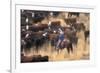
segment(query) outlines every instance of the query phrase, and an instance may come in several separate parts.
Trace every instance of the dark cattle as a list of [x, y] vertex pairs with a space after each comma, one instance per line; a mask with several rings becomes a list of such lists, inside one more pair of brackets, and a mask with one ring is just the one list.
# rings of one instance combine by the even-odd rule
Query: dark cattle
[[29, 39], [22, 39], [21, 42], [21, 52], [22, 52], [24, 48], [25, 51], [29, 51], [32, 46], [32, 41]]
[[21, 17], [26, 19], [27, 17], [25, 12], [21, 12]]
[[89, 30], [88, 30], [84, 32], [85, 38], [86, 41], [87, 39], [88, 38], [90, 34]]
[[24, 39], [21, 39], [21, 51], [22, 53], [25, 48], [26, 43]]
[[32, 57], [23, 56], [25, 55], [21, 53], [21, 63], [33, 62], [32, 61]]
[[30, 29], [31, 30], [35, 32], [42, 31], [47, 28], [48, 28], [48, 25], [46, 24], [35, 24], [31, 26]]
[[33, 45], [34, 45], [37, 52], [38, 52], [39, 49], [44, 45], [47, 40], [47, 36], [42, 35], [45, 33], [43, 32], [33, 32], [31, 35], [32, 40], [31, 38]]
[[61, 29], [61, 24], [60, 26], [61, 22], [59, 21], [52, 21], [50, 25], [48, 26], [51, 30], [51, 31], [55, 33], [56, 32], [57, 32], [60, 27]]
[[71, 25], [76, 31], [78, 31], [83, 30], [84, 32], [85, 28], [85, 25], [82, 23], [75, 23]]
[[23, 30], [21, 33], [21, 38], [24, 38], [26, 34], [25, 30], [24, 32]]
[[32, 13], [34, 13], [34, 11], [30, 10], [22, 10], [21, 12], [21, 16], [24, 17], [28, 18], [32, 18]]
[[60, 46], [61, 49], [66, 48], [67, 48], [68, 53], [73, 52], [73, 48], [72, 43], [68, 38], [63, 41], [62, 42]]
[[61, 22], [59, 21], [52, 21], [51, 24], [51, 26], [58, 27], [56, 26], [60, 26]]
[[29, 31], [25, 31], [22, 33], [21, 31], [21, 50], [25, 49], [25, 51], [28, 51], [32, 46], [31, 33], [33, 32]]
[[52, 12], [53, 17], [57, 17], [58, 16], [60, 12]]
[[22, 39], [21, 44], [21, 48], [27, 50], [28, 50], [32, 47], [34, 46], [36, 51], [38, 52], [39, 48], [41, 48], [45, 42], [47, 37], [42, 35], [44, 34], [41, 32], [33, 32], [29, 35], [24, 37], [24, 39]]
[[44, 18], [45, 17], [40, 17], [42, 16], [38, 14], [33, 18], [32, 18], [34, 23], [41, 22]]
[[49, 34], [48, 37], [49, 41], [51, 41], [51, 46], [55, 46], [57, 42], [58, 38], [57, 40], [58, 34]]
[[[21, 31], [21, 38], [25, 38], [25, 37], [30, 38], [30, 36], [32, 32], [33, 31], [27, 31], [25, 28], [24, 31]], [[29, 37], [27, 37], [27, 36], [28, 36]]]
[[68, 17], [72, 17], [72, 15], [74, 15], [78, 17], [79, 17], [79, 14], [81, 13], [73, 12], [69, 12], [68, 15]]
[[24, 48], [29, 49], [32, 47], [32, 42], [30, 38], [26, 39], [25, 38], [26, 43], [26, 47]]
[[66, 18], [68, 19], [64, 19], [66, 23], [66, 24], [70, 25], [76, 23], [76, 18]]
[[58, 34], [49, 34], [49, 40], [55, 39], [56, 38]]
[[67, 30], [66, 28], [64, 32], [65, 34], [65, 38], [69, 39], [72, 43], [76, 45], [77, 44], [77, 40], [78, 38], [76, 36], [76, 31], [71, 28], [67, 28]]
[[40, 22], [46, 17], [49, 13], [45, 11], [46, 12], [41, 11], [37, 11], [27, 10], [23, 10], [25, 11], [21, 11], [21, 25], [26, 25], [27, 23], [26, 22], [26, 18], [28, 18], [28, 24], [30, 24]]
[[48, 32], [46, 33], [51, 34], [53, 33], [53, 30], [51, 29], [46, 28], [45, 30], [44, 28], [44, 32]]
[[33, 57], [32, 62], [48, 62], [49, 61], [49, 57], [47, 56], [43, 56], [43, 58], [40, 54], [39, 56]]
[[21, 63], [25, 63], [36, 62], [45, 62], [49, 61], [49, 57], [47, 56], [35, 55], [29, 57], [25, 56], [22, 54], [21, 55]]
[[28, 23], [27, 24], [26, 19], [22, 18], [21, 21], [21, 26], [32, 25], [32, 22], [30, 18]]
[[21, 17], [21, 26], [25, 26], [27, 24], [26, 21], [26, 17]]
[[[35, 24], [31, 25], [27, 25], [29, 26], [29, 29], [27, 30], [35, 32], [42, 31], [43, 31], [48, 28], [48, 25], [46, 24]], [[25, 30], [26, 32], [26, 24], [25, 26], [21, 26], [21, 31]]]
[[[25, 49], [29, 49], [34, 46], [38, 52], [38, 49], [42, 47], [43, 45], [48, 39], [47, 33], [43, 31], [38, 31], [41, 30], [42, 30], [48, 26], [42, 26], [42, 24], [39, 30], [36, 30], [39, 32], [29, 31], [25, 31], [21, 32], [21, 39], [25, 42], [21, 42], [22, 47], [21, 45], [22, 49], [24, 48]], [[30, 31], [30, 26], [29, 29]], [[39, 27], [38, 26], [38, 28], [39, 28]], [[24, 43], [25, 43], [25, 44], [24, 45]]]
[[[32, 12], [25, 10], [22, 12], [21, 13], [21, 26], [24, 26], [28, 24], [28, 25], [32, 25]], [[26, 20], [28, 17], [28, 22], [26, 22]]]
[[50, 14], [46, 11], [35, 11], [35, 14], [33, 18], [32, 18], [34, 23], [41, 22], [45, 17], [49, 15]]
[[60, 21], [52, 21], [51, 24], [54, 25], [60, 25]]

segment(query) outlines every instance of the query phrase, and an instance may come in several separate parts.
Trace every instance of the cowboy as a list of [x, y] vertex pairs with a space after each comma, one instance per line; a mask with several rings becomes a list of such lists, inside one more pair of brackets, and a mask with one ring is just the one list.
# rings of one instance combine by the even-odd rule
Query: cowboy
[[59, 27], [59, 33], [58, 40], [56, 48], [58, 49], [61, 48], [61, 43], [63, 42], [64, 38], [64, 33]]

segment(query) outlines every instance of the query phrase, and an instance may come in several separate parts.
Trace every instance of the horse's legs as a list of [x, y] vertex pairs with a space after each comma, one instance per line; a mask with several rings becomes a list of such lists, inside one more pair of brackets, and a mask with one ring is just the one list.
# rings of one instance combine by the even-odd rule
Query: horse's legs
[[70, 52], [74, 53], [73, 52], [73, 48], [71, 42], [70, 44]]
[[68, 55], [70, 53], [70, 49], [71, 48], [67, 47]]
[[70, 42], [67, 46], [68, 55], [69, 54], [72, 52], [73, 52], [73, 48], [71, 43]]

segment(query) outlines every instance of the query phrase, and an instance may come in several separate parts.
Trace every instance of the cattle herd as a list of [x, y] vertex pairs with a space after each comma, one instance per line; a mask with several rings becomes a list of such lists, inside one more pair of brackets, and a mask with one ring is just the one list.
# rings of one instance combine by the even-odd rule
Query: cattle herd
[[[54, 52], [58, 53], [56, 55], [62, 54], [61, 51], [66, 50], [66, 52], [65, 57], [66, 55], [70, 56], [70, 54], [74, 54], [75, 50], [77, 50], [77, 47], [80, 50], [82, 48], [86, 50], [90, 48], [82, 47], [78, 47], [81, 45], [86, 46], [87, 43], [89, 46], [89, 36], [90, 32], [89, 27], [87, 30], [87, 26], [90, 24], [85, 22], [89, 22], [89, 13], [72, 12], [68, 12], [52, 11], [44, 11], [26, 10], [22, 10], [21, 9], [20, 14], [21, 20], [20, 18], [21, 29], [20, 34], [21, 32], [21, 37], [20, 35], [21, 41], [20, 40], [21, 44], [21, 61], [22, 63], [31, 62], [41, 62], [48, 61], [52, 61], [54, 60], [49, 58], [51, 57], [49, 53], [53, 54], [52, 55], [52, 57]], [[60, 45], [59, 43], [59, 48], [57, 48], [57, 44], [59, 39], [59, 29], [62, 30], [64, 35], [64, 39]], [[59, 19], [63, 20], [65, 25], [63, 27], [63, 23], [59, 20], [56, 20]], [[44, 21], [45, 20], [44, 24], [42, 21]], [[80, 53], [82, 53], [81, 50]], [[83, 15], [83, 20], [82, 18]], [[88, 54], [87, 56], [89, 56]], [[84, 42], [81, 42], [82, 41]], [[81, 44], [82, 43], [84, 44]], [[54, 55], [55, 57], [55, 54]]]

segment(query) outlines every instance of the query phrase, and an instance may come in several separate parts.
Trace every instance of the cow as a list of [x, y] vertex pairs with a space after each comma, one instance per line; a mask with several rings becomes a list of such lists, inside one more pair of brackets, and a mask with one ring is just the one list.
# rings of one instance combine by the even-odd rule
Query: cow
[[46, 33], [41, 31], [42, 32], [34, 32], [31, 34], [31, 38], [33, 45], [34, 46], [36, 51], [38, 52], [38, 51], [46, 42], [48, 38]]
[[47, 56], [43, 56], [39, 55], [35, 57], [33, 55], [32, 60], [32, 62], [48, 62], [49, 61], [49, 57]]
[[32, 46], [32, 42], [30, 38], [21, 38], [21, 52], [25, 52], [29, 51]]
[[68, 17], [72, 17], [73, 15], [77, 17], [79, 17], [80, 13], [76, 12], [69, 12], [68, 15]]
[[55, 17], [56, 17], [61, 13], [59, 12], [49, 12], [49, 15]]
[[61, 25], [61, 22], [59, 21], [52, 21], [51, 23], [51, 27], [50, 25], [51, 29], [57, 29], [61, 27], [60, 23]]
[[81, 31], [81, 30], [85, 31], [85, 27], [84, 23], [74, 23], [70, 26], [77, 31]]
[[[37, 53], [39, 49], [41, 49], [41, 47], [48, 41], [48, 36], [47, 36], [47, 33], [42, 31], [41, 32], [29, 32], [27, 31], [27, 34], [25, 36], [21, 38], [21, 47], [23, 51], [23, 49], [28, 50], [33, 47], [35, 51], [36, 50]], [[34, 47], [35, 47], [35, 48]]]
[[49, 57], [47, 56], [36, 55], [28, 56], [24, 56], [21, 52], [21, 63], [25, 63], [36, 62], [48, 62], [49, 61]]
[[88, 37], [89, 39], [90, 33], [90, 31], [89, 30], [85, 30], [84, 34], [85, 36], [85, 41], [86, 41]]
[[76, 18], [67, 18], [63, 20], [65, 21], [67, 25], [70, 25], [76, 23]]
[[29, 31], [30, 30], [34, 32], [43, 31], [47, 28], [48, 28], [48, 25], [46, 24], [34, 24], [30, 27]]

